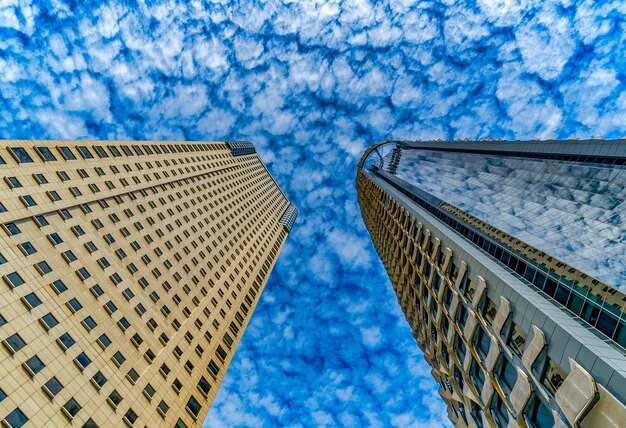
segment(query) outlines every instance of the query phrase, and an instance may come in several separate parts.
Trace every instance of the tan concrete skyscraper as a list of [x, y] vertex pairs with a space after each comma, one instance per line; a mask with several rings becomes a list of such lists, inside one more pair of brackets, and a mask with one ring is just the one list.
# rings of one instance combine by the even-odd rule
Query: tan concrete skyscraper
[[199, 426], [208, 410], [297, 214], [256, 153], [253, 145], [246, 142], [193, 143], [64, 141], [4, 141], [0, 145], [0, 269], [0, 420], [6, 427], [72, 425], [78, 427], [146, 426], [183, 427]]

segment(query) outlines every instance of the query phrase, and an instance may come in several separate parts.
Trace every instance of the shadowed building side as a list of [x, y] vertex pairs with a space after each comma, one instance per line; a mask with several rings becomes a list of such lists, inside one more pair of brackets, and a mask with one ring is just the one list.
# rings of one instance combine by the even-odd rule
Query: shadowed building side
[[386, 141], [367, 149], [358, 166], [356, 185], [362, 217], [392, 283], [402, 309], [440, 387], [439, 393], [447, 404], [449, 417], [458, 426], [550, 426], [619, 427], [626, 418], [626, 276], [624, 229], [626, 186], [626, 141], [440, 141], [406, 142]]

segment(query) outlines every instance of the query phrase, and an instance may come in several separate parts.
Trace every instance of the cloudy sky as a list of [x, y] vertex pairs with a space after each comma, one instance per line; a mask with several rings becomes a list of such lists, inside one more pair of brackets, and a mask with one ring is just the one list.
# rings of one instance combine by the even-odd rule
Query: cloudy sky
[[389, 284], [360, 219], [354, 191], [355, 164], [364, 148], [382, 139], [584, 137], [626, 135], [625, 6], [624, 2], [511, 0], [424, 2], [409, 0], [240, 1], [218, 0], [104, 2], [100, 7], [94, 2], [54, 0], [43, 2], [0, 0], [0, 138], [217, 140], [246, 139], [254, 142], [261, 156], [301, 213], [205, 423], [208, 427], [255, 426], [441, 426], [446, 420], [436, 386], [401, 314]]

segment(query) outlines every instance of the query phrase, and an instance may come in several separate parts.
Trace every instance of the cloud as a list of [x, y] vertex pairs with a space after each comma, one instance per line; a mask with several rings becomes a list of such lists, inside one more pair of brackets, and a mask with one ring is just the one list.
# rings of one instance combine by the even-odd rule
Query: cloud
[[205, 423], [209, 426], [440, 426], [448, 423], [434, 382], [399, 308], [388, 279], [360, 219], [354, 184], [357, 160], [367, 145], [392, 137], [405, 139], [498, 137], [502, 138], [624, 136], [626, 104], [623, 24], [624, 7], [620, 2], [514, 1], [449, 1], [436, 3], [415, 0], [277, 1], [168, 1], [148, 3], [108, 3], [96, 9], [56, 0], [35, 2], [0, 2], [0, 136], [4, 138], [243, 139], [254, 141], [259, 153], [301, 213]]

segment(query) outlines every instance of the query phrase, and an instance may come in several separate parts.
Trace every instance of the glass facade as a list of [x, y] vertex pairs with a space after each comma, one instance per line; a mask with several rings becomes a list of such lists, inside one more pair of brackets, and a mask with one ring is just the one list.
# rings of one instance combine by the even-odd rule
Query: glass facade
[[439, 393], [448, 406], [448, 415], [456, 426], [580, 426], [598, 426], [626, 419], [626, 384], [621, 373], [626, 372], [626, 330], [623, 285], [624, 230], [621, 223], [626, 142], [610, 142], [600, 149], [592, 148], [593, 156], [585, 155], [584, 142], [502, 142], [502, 151], [485, 149], [501, 145], [493, 142], [385, 142], [368, 149], [360, 161], [356, 181], [359, 204], [364, 222], [388, 274], [401, 307], [434, 378], [440, 383]]
[[385, 163], [387, 171], [406, 183], [414, 185], [440, 200], [456, 207], [522, 241], [613, 287], [626, 291], [626, 183], [626, 166], [558, 160], [412, 149], [402, 149], [398, 162], [392, 162], [393, 151], [386, 156]]
[[[579, 319], [594, 327], [595, 332], [626, 350], [626, 301], [623, 292], [626, 287], [626, 227], [620, 223], [626, 203], [623, 198], [625, 194], [626, 167], [623, 163], [587, 162], [558, 159], [542, 159], [472, 153], [449, 152], [399, 147], [388, 152], [382, 161], [383, 169], [373, 168], [376, 173], [482, 249], [526, 282], [548, 295]], [[574, 187], [568, 190], [567, 183]]]

